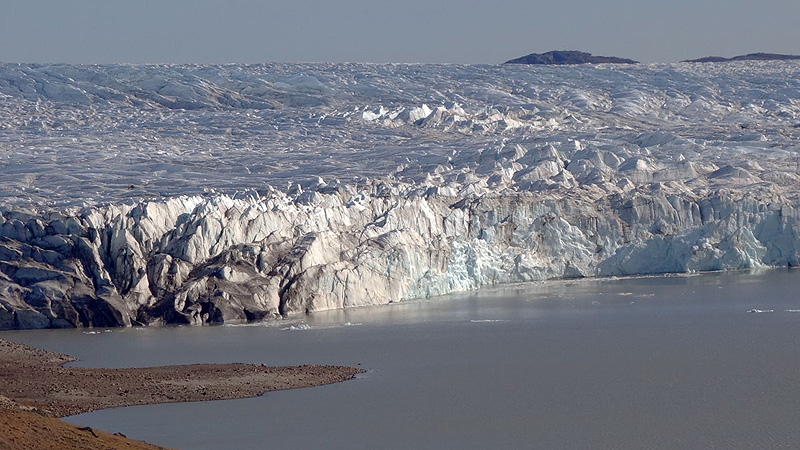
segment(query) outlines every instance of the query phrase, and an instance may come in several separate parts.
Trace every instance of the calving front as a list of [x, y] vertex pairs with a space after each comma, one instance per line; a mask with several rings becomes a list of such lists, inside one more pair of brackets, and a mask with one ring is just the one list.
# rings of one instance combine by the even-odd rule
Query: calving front
[[5, 213], [0, 245], [3, 311], [0, 316], [3, 329], [72, 326], [126, 326], [131, 324], [236, 322], [258, 320], [318, 310], [387, 303], [498, 284], [570, 277], [730, 269], [798, 264], [800, 244], [798, 210], [778, 195], [769, 198], [731, 192], [704, 199], [661, 192], [639, 192], [627, 199], [619, 195], [599, 196], [577, 190], [568, 196], [552, 193], [528, 193], [460, 199], [446, 196], [378, 195], [380, 186], [370, 184], [355, 196], [346, 189], [328, 194], [317, 193], [304, 201], [278, 192], [266, 197], [180, 197], [164, 201], [93, 209], [77, 215], [49, 215], [46, 219]]

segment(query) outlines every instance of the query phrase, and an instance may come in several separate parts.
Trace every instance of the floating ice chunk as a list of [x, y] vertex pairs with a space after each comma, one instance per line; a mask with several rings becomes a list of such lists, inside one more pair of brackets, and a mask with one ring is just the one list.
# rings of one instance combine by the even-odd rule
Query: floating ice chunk
[[299, 324], [297, 325], [292, 325], [288, 327], [284, 328], [281, 329], [284, 331], [288, 330], [291, 331], [300, 331], [309, 330], [313, 327], [307, 324]]

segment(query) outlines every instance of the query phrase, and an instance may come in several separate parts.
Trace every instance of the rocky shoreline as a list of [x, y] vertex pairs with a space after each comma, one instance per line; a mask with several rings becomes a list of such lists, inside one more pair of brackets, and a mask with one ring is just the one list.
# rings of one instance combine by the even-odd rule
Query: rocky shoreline
[[[124, 438], [68, 425], [54, 419], [104, 408], [161, 403], [212, 400], [252, 397], [271, 391], [316, 386], [349, 380], [364, 370], [351, 367], [311, 365], [282, 367], [271, 367], [249, 364], [207, 364], [120, 369], [99, 369], [66, 367], [62, 365], [77, 360], [69, 355], [55, 353], [0, 339], [0, 449], [45, 448], [41, 442], [51, 442], [54, 448], [159, 448], [152, 446], [132, 446], [131, 441], [119, 446], [106, 442], [112, 437], [114, 442]], [[88, 441], [79, 444], [67, 437], [73, 435]]]

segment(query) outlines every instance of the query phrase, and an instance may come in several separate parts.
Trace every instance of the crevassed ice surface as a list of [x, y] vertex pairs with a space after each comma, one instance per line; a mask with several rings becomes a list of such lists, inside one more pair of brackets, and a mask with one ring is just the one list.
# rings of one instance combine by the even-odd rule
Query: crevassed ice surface
[[716, 270], [800, 264], [800, 213], [797, 188], [800, 177], [800, 65], [796, 62], [746, 62], [742, 63], [570, 67], [330, 64], [187, 66], [0, 65], [0, 328], [125, 325], [160, 322], [199, 323], [255, 320], [308, 311], [384, 303], [494, 285], [566, 277]]
[[[315, 176], [349, 182], [355, 177], [394, 176], [396, 180], [420, 185], [445, 186], [459, 192], [467, 187], [524, 190], [581, 185], [614, 192], [655, 180], [675, 184], [674, 189], [706, 190], [729, 185], [740, 187], [766, 183], [787, 186], [797, 182], [800, 127], [800, 80], [798, 63], [772, 63], [554, 67], [504, 66], [327, 64], [296, 65], [150, 66], [0, 65], [0, 141], [2, 204], [7, 207], [51, 206], [57, 208], [132, 201], [215, 190], [226, 193], [317, 182]], [[561, 167], [537, 162], [527, 151], [550, 144], [571, 163], [556, 181]]]

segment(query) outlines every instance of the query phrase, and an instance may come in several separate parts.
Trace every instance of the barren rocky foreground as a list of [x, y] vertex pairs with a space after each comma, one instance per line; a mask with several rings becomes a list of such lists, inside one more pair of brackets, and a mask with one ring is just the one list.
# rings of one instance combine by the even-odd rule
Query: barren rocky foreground
[[364, 370], [350, 367], [310, 365], [306, 366], [270, 367], [248, 364], [212, 364], [123, 369], [96, 369], [64, 367], [65, 363], [75, 361], [75, 358], [0, 339], [0, 449], [80, 448], [85, 449], [138, 448], [158, 448], [86, 428], [75, 427], [53, 419], [103, 408], [173, 402], [231, 399], [257, 396], [270, 391], [322, 385], [348, 380]]
[[151, 450], [163, 448], [143, 442], [131, 440], [120, 434], [113, 434], [85, 427], [78, 427], [56, 419], [43, 416], [34, 412], [20, 410], [10, 411], [3, 409], [0, 413], [0, 450], [64, 450], [68, 449], [107, 450], [129, 449], [134, 450]]

